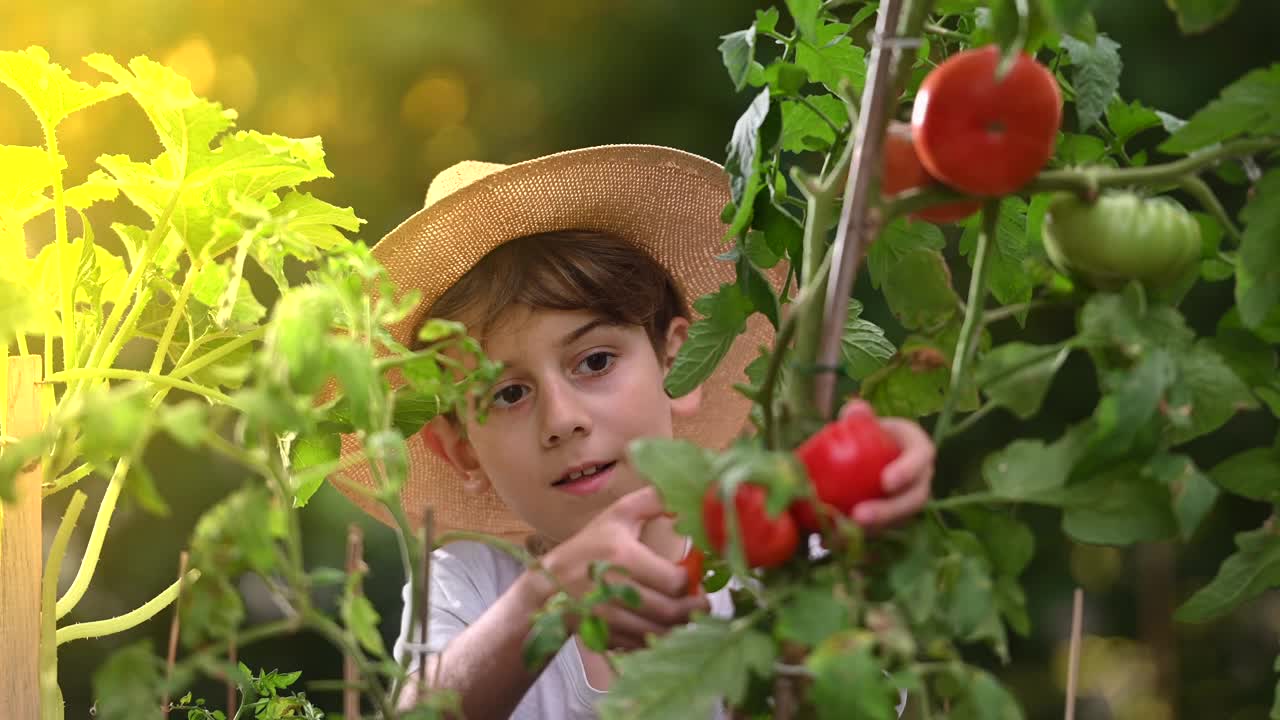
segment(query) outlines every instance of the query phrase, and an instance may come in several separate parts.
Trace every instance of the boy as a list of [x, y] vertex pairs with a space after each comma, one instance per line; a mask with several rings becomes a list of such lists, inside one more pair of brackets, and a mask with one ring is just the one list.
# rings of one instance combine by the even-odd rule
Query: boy
[[[568, 592], [582, 594], [592, 585], [587, 569], [601, 558], [625, 569], [642, 602], [638, 609], [612, 603], [598, 612], [610, 625], [611, 650], [643, 648], [647, 634], [661, 635], [699, 611], [732, 615], [728, 591], [686, 598], [684, 569], [677, 564], [689, 547], [664, 514], [658, 493], [629, 465], [624, 451], [631, 440], [647, 436], [685, 437], [708, 447], [724, 447], [743, 427], [749, 405], [732, 387], [770, 330], [756, 317], [706, 384], [679, 399], [666, 396], [662, 383], [691, 327], [686, 302], [733, 280], [733, 266], [713, 259], [722, 250], [719, 212], [727, 200], [725, 177], [717, 164], [685, 153], [658, 147], [614, 146], [566, 152], [507, 167], [462, 162], [434, 179], [424, 208], [383, 239], [373, 250], [401, 289], [419, 288], [424, 298], [417, 310], [390, 331], [407, 345], [428, 317], [463, 321], [491, 358], [504, 364], [486, 424], [438, 417], [410, 443], [412, 470], [404, 498], [411, 518], [432, 506], [440, 530], [467, 529], [524, 541]], [[586, 649], [575, 636], [543, 669], [527, 670], [520, 653], [534, 614], [556, 590], [550, 580], [480, 542], [454, 542], [438, 550], [432, 558], [430, 614], [425, 672], [432, 685], [458, 691], [467, 718], [595, 718], [593, 706], [613, 679], [607, 659]], [[872, 529], [896, 522], [919, 510], [929, 493], [934, 448], [916, 424], [890, 418], [882, 422], [904, 450], [882, 477], [889, 497], [855, 508], [855, 519]], [[408, 587], [405, 617], [396, 655], [422, 649], [421, 637], [409, 638]]]

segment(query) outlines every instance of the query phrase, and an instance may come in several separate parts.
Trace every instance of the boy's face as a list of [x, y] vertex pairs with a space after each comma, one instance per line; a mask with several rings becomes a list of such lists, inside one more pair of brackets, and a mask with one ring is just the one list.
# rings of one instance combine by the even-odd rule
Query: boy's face
[[673, 415], [695, 412], [699, 399], [698, 392], [673, 400], [664, 393], [663, 383], [667, 369], [687, 334], [688, 321], [681, 317], [671, 322], [662, 358], [657, 355], [643, 327], [611, 324], [590, 311], [532, 310], [519, 305], [505, 312], [482, 343], [486, 354], [506, 367], [493, 389], [491, 409], [485, 424], [467, 421], [465, 438], [437, 423], [434, 428], [474, 489], [489, 483], [512, 511], [553, 543], [567, 539], [618, 498], [647, 484], [625, 458], [626, 448], [632, 440], [643, 437], [671, 437]]

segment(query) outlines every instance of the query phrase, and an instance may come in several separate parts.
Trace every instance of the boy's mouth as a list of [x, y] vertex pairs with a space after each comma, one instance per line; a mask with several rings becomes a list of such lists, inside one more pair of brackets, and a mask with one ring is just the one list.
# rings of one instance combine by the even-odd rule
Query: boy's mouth
[[572, 470], [553, 483], [553, 487], [575, 494], [588, 494], [596, 491], [602, 486], [616, 464], [616, 460], [611, 462], [585, 465]]

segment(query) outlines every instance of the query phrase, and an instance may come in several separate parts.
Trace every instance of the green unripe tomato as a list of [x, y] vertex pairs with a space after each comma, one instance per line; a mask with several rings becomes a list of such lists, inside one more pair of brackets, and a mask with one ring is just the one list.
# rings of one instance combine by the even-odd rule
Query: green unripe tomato
[[1145, 198], [1130, 192], [1107, 192], [1091, 204], [1072, 194], [1062, 194], [1051, 201], [1043, 226], [1044, 247], [1053, 263], [1065, 273], [1082, 276], [1097, 288], [1110, 289], [1121, 286], [1131, 279], [1137, 279], [1152, 288], [1165, 288], [1181, 279], [1201, 255], [1200, 225], [1185, 208], [1168, 198]]

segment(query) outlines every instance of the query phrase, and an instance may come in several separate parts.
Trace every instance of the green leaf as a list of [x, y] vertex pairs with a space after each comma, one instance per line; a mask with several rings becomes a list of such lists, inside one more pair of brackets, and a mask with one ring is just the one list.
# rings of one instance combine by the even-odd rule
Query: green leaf
[[903, 609], [917, 625], [926, 622], [938, 608], [939, 583], [937, 559], [928, 532], [914, 531], [909, 537], [907, 554], [888, 569], [890, 586], [898, 597], [911, 598], [911, 602], [903, 604]]
[[1039, 6], [1042, 13], [1059, 33], [1076, 35], [1082, 39], [1088, 39], [1080, 34], [1084, 27], [1090, 25], [1091, 11], [1099, 0], [1039, 0]]
[[811, 655], [806, 661], [806, 666], [814, 675], [809, 697], [820, 720], [846, 720], [853, 717], [862, 720], [893, 720], [897, 716], [894, 707], [897, 701], [896, 692], [885, 675], [869, 643], [847, 643], [850, 647], [841, 647], [837, 636], [831, 646]]
[[884, 330], [875, 324], [860, 317], [863, 308], [859, 301], [851, 299], [848, 306], [847, 319], [841, 341], [841, 353], [847, 374], [855, 380], [861, 380], [883, 367], [892, 358], [896, 351], [893, 343], [886, 338]]
[[[254, 296], [248, 283], [239, 278], [233, 283], [231, 261], [225, 263], [210, 262], [201, 266], [192, 287], [192, 298], [211, 310], [223, 307], [229, 308], [228, 321], [225, 325], [217, 325], [223, 329], [230, 329], [242, 331], [252, 328], [266, 315], [266, 309]], [[217, 313], [210, 313], [211, 318], [216, 320]]]
[[1024, 714], [1016, 699], [992, 676], [986, 672], [974, 670], [963, 686], [965, 691], [951, 716], [951, 720], [1023, 720]]
[[1054, 378], [1071, 351], [1070, 346], [1064, 343], [1046, 346], [1033, 345], [1015, 341], [996, 348], [983, 356], [975, 373], [975, 381], [992, 402], [1007, 408], [1022, 419], [1030, 418], [1037, 413]]
[[1061, 500], [1060, 490], [1065, 484], [1079, 451], [1075, 436], [1069, 433], [1050, 445], [1038, 440], [1022, 439], [1016, 440], [1001, 450], [988, 456], [982, 466], [982, 474], [992, 492], [1003, 499], [1059, 504]]
[[[1274, 240], [1280, 236], [1280, 169], [1272, 169], [1255, 185], [1250, 199], [1241, 212], [1244, 227], [1237, 272], [1236, 298], [1241, 317], [1247, 327], [1256, 328], [1263, 324], [1266, 318], [1273, 316], [1280, 301], [1280, 244]], [[1280, 66], [1277, 66], [1277, 93], [1276, 102], [1280, 104]], [[1280, 134], [1280, 118], [1276, 131]]]
[[1178, 532], [1178, 523], [1173, 513], [1169, 488], [1144, 474], [1135, 464], [1122, 464], [1094, 476], [1085, 482], [1071, 485], [1063, 492], [1070, 499], [1063, 516], [1063, 530], [1078, 541], [1092, 544], [1121, 545], [1167, 538]]
[[1006, 513], [988, 510], [959, 508], [959, 515], [964, 525], [980, 539], [995, 570], [1001, 574], [1016, 577], [1028, 566], [1035, 553], [1035, 537], [1028, 526]]
[[775, 659], [773, 639], [748, 626], [736, 624], [707, 616], [657, 639], [646, 649], [620, 655], [616, 658], [618, 677], [598, 707], [602, 720], [703, 720], [710, 716], [721, 698], [730, 703], [737, 703], [744, 697], [751, 674], [768, 677]]
[[[950, 367], [960, 328], [959, 322], [953, 322], [945, 327], [933, 337], [914, 335], [907, 338], [890, 364], [866, 377], [862, 384], [861, 393], [881, 415], [900, 415], [906, 417], [921, 417], [939, 411], [950, 388]], [[959, 391], [956, 407], [961, 412], [975, 410], [978, 405], [977, 388], [971, 383], [966, 383]], [[980, 345], [989, 345], [989, 335], [983, 334]]]
[[103, 301], [116, 298], [125, 284], [128, 274], [121, 259], [106, 249], [82, 238], [75, 238], [68, 243], [61, 254], [61, 266], [58, 262], [58, 247], [54, 242], [44, 246], [33, 260], [25, 264], [27, 275], [22, 281], [28, 288], [33, 302], [40, 313], [39, 321], [46, 332], [60, 336], [61, 330], [58, 311], [60, 294], [59, 273], [65, 274], [74, 284], [78, 314], [93, 315], [93, 308], [100, 308]]
[[779, 609], [777, 632], [780, 637], [811, 647], [819, 645], [823, 640], [848, 626], [849, 610], [847, 603], [836, 596], [831, 588], [803, 587], [787, 597], [786, 601]]
[[1225, 88], [1219, 97], [1194, 114], [1187, 122], [1158, 148], [1168, 153], [1185, 153], [1241, 135], [1262, 136], [1280, 134], [1280, 63], [1266, 68], [1255, 69]]
[[1078, 131], [1083, 132], [1088, 130], [1101, 118], [1111, 102], [1119, 87], [1122, 63], [1119, 53], [1119, 44], [1104, 35], [1098, 34], [1091, 46], [1068, 35], [1063, 36], [1061, 42], [1071, 58], [1072, 66], [1071, 80], [1076, 92], [1075, 102], [1078, 120]]
[[786, 6], [802, 39], [815, 43], [821, 42], [819, 38], [819, 16], [822, 4], [820, 0], [786, 0]]
[[1182, 455], [1161, 454], [1151, 459], [1146, 466], [1146, 472], [1168, 488], [1173, 500], [1173, 509], [1177, 522], [1180, 536], [1183, 541], [1189, 541], [1216, 501], [1219, 494], [1217, 487], [1200, 471], [1189, 457]]
[[768, 278], [754, 265], [746, 254], [740, 254], [736, 263], [738, 287], [742, 290], [744, 296], [750, 301], [754, 311], [759, 312], [765, 316], [776, 329], [779, 325], [779, 317], [781, 310], [779, 300]]
[[1179, 373], [1174, 388], [1178, 397], [1189, 399], [1187, 406], [1171, 402], [1169, 412], [1184, 418], [1189, 422], [1175, 426], [1173, 440], [1175, 444], [1185, 442], [1218, 429], [1240, 410], [1257, 407], [1257, 403], [1248, 387], [1216, 351], [1211, 341], [1203, 339], [1193, 347], [1174, 356]]
[[1108, 390], [1096, 408], [1092, 418], [1094, 425], [1091, 441], [1090, 453], [1093, 458], [1103, 463], [1123, 457], [1132, 451], [1149, 435], [1147, 431], [1156, 415], [1165, 393], [1177, 378], [1177, 368], [1173, 357], [1161, 347], [1148, 352], [1127, 372], [1114, 374], [1103, 378]]
[[526, 668], [531, 669], [540, 668], [564, 646], [569, 637], [562, 612], [543, 612], [535, 615], [530, 632], [522, 648], [522, 659]]
[[1201, 33], [1224, 21], [1235, 11], [1239, 4], [1239, 0], [1166, 0], [1166, 4], [1176, 13], [1179, 29], [1185, 34]]
[[1253, 531], [1240, 533], [1235, 536], [1237, 551], [1223, 562], [1217, 574], [1209, 584], [1201, 588], [1176, 611], [1175, 618], [1181, 622], [1201, 623], [1217, 618], [1233, 610], [1241, 604], [1280, 584], [1280, 536], [1273, 528], [1266, 527]]
[[152, 474], [141, 463], [136, 463], [129, 468], [125, 483], [125, 489], [134, 500], [146, 511], [153, 515], [165, 517], [171, 513], [168, 505], [160, 494]]
[[319, 286], [305, 285], [294, 289], [282, 296], [275, 306], [265, 341], [265, 352], [269, 362], [287, 372], [295, 388], [304, 393], [317, 391], [330, 374], [332, 347], [326, 342], [337, 311], [336, 300], [331, 292]]
[[754, 184], [756, 193], [761, 189], [757, 175], [757, 155], [760, 151], [760, 131], [770, 113], [770, 90], [766, 87], [757, 94], [749, 106], [737, 120], [727, 150], [727, 157], [725, 165], [731, 176], [730, 186], [733, 202], [741, 208], [747, 208], [754, 198], [753, 194], [747, 192], [747, 187]]
[[17, 475], [24, 469], [39, 461], [41, 457], [53, 447], [54, 439], [52, 433], [47, 432], [28, 436], [11, 443], [6, 444], [0, 454], [0, 501], [11, 503], [16, 500], [15, 485]]
[[803, 40], [796, 45], [796, 64], [805, 69], [813, 81], [822, 83], [832, 92], [840, 92], [841, 81], [847, 81], [853, 93], [861, 93], [865, 81], [866, 71], [865, 51], [854, 43], [848, 35], [849, 26], [841, 23], [832, 23], [821, 26], [818, 30], [816, 41]]
[[973, 639], [987, 619], [997, 612], [994, 595], [994, 585], [985, 562], [977, 557], [964, 557], [959, 562], [951, 586], [942, 603], [950, 629], [958, 638]]
[[741, 91], [746, 85], [748, 72], [754, 59], [754, 53], [756, 34], [756, 24], [753, 23], [749, 28], [722, 36], [719, 48], [725, 66], [734, 85], [735, 90]]
[[957, 312], [960, 301], [951, 283], [951, 275], [940, 250], [945, 244], [940, 230], [932, 224], [922, 223], [907, 224], [904, 218], [886, 227], [869, 252], [867, 262], [873, 285], [882, 289], [893, 313], [905, 327], [913, 329], [935, 327], [944, 323]]
[[752, 310], [752, 305], [736, 284], [725, 284], [716, 292], [698, 299], [693, 308], [703, 316], [691, 325], [688, 339], [681, 347], [665, 381], [666, 390], [672, 397], [680, 397], [691, 391], [709, 377], [727, 352], [736, 337], [745, 330], [747, 318]]
[[788, 96], [798, 94], [809, 80], [807, 72], [802, 68], [791, 63], [776, 61], [764, 70], [764, 77], [774, 96]]
[[633, 440], [628, 449], [628, 456], [638, 472], [659, 489], [667, 510], [676, 514], [676, 530], [690, 537], [701, 547], [709, 547], [702, 523], [701, 509], [704, 495], [713, 478], [712, 466], [705, 450], [687, 441], [655, 438]]
[[83, 456], [91, 462], [102, 464], [114, 463], [119, 458], [131, 456], [143, 447], [151, 430], [152, 415], [148, 395], [141, 385], [130, 385], [108, 391], [99, 386], [84, 394], [77, 415], [81, 430], [80, 445]]
[[1079, 314], [1080, 338], [1086, 345], [1099, 348], [1112, 347], [1122, 350], [1128, 357], [1137, 357], [1149, 347], [1177, 347], [1190, 345], [1195, 340], [1195, 333], [1188, 327], [1184, 318], [1175, 308], [1158, 305], [1147, 305], [1132, 292], [1122, 293], [1094, 293]]
[[383, 493], [398, 495], [407, 479], [409, 470], [409, 457], [405, 439], [396, 429], [372, 432], [364, 439], [364, 450], [370, 462], [380, 472], [382, 485], [379, 489]]
[[140, 713], [144, 717], [158, 717], [160, 697], [164, 684], [163, 675], [164, 661], [154, 653], [150, 641], [141, 640], [111, 653], [93, 673], [92, 680], [95, 713], [93, 717], [103, 720], [138, 720], [140, 708], [149, 708], [152, 714]]
[[837, 138], [832, 123], [837, 128], [844, 128], [848, 122], [848, 114], [843, 101], [829, 93], [808, 97], [811, 106], [801, 102], [788, 100], [780, 103], [783, 127], [780, 141], [782, 150], [789, 152], [825, 151], [831, 148]]
[[56, 174], [64, 170], [66, 163], [59, 158], [57, 162], [43, 149], [36, 147], [0, 145], [0, 166], [6, 169], [0, 177], [0, 258], [8, 263], [19, 262], [25, 259], [23, 227], [27, 222], [41, 213], [48, 203], [48, 198], [44, 193], [52, 184]]
[[[386, 652], [379, 629], [379, 615], [371, 602], [364, 595], [355, 594], [350, 585], [341, 608], [342, 622], [364, 649], [376, 656], [385, 656]], [[292, 683], [291, 679], [285, 686]]]
[[33, 111], [44, 129], [52, 129], [72, 113], [119, 94], [121, 89], [111, 83], [92, 85], [71, 79], [67, 69], [50, 62], [48, 52], [40, 46], [31, 46], [25, 50], [0, 52], [0, 82], [18, 93]]
[[605, 652], [608, 648], [609, 628], [603, 619], [595, 615], [588, 615], [579, 622], [577, 633], [586, 647], [597, 652]]
[[41, 324], [39, 320], [40, 311], [32, 299], [29, 291], [7, 278], [0, 277], [0, 307], [5, 308], [5, 312], [0, 314], [0, 347], [8, 347], [20, 335], [37, 331]]
[[1212, 469], [1209, 474], [1213, 481], [1219, 486], [1234, 494], [1254, 500], [1271, 503], [1280, 503], [1280, 453], [1274, 448], [1251, 448], [1221, 462]]
[[1127, 104], [1119, 98], [1113, 98], [1107, 108], [1106, 117], [1108, 126], [1116, 137], [1116, 142], [1122, 146], [1129, 140], [1144, 130], [1161, 126], [1161, 120], [1155, 111], [1142, 105], [1140, 101], [1135, 100]]
[[209, 420], [207, 403], [196, 400], [187, 400], [175, 405], [165, 405], [159, 415], [159, 426], [184, 447], [191, 450], [201, 447], [208, 432]]
[[1115, 162], [1108, 154], [1108, 146], [1102, 139], [1094, 135], [1071, 133], [1059, 134], [1054, 156], [1050, 164], [1055, 167], [1069, 167], [1100, 164], [1114, 166]]
[[[1027, 223], [1028, 206], [1021, 198], [1010, 197], [1001, 202], [995, 242], [989, 244], [988, 275], [988, 289], [999, 302], [1006, 305], [1024, 303], [1030, 300], [1033, 288], [1032, 276], [1029, 272], [1032, 260]], [[960, 245], [961, 252], [967, 256], [972, 265], [977, 240], [981, 230], [981, 215], [975, 215], [973, 220], [966, 224]], [[1025, 313], [1019, 320], [1025, 319]]]
[[315, 433], [304, 435], [295, 439], [291, 447], [291, 469], [295, 479], [292, 485], [294, 507], [305, 507], [313, 495], [324, 484], [325, 476], [317, 474], [310, 475], [308, 482], [296, 483], [296, 477], [301, 471], [316, 467], [321, 467], [337, 461], [340, 456], [340, 437], [338, 433], [323, 425]]

